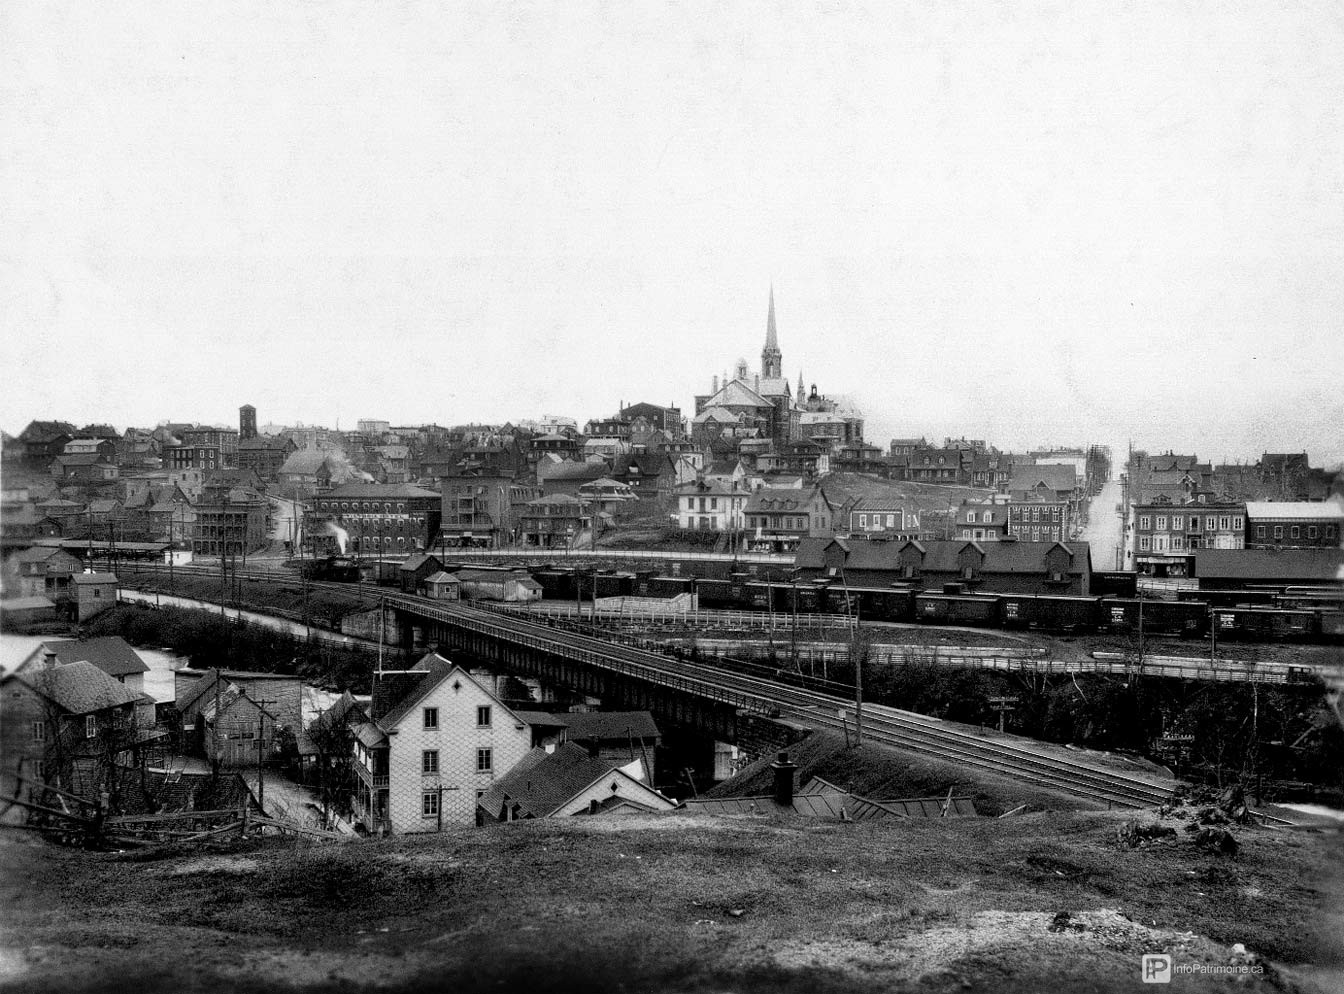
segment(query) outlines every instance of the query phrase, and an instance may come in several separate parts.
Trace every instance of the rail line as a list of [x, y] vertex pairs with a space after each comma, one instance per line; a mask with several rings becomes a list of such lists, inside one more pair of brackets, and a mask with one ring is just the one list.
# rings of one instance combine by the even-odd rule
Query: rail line
[[[429, 619], [479, 632], [504, 641], [539, 649], [733, 705], [749, 711], [791, 718], [815, 726], [842, 731], [851, 719], [840, 712], [853, 706], [846, 698], [814, 690], [789, 686], [769, 679], [702, 664], [671, 660], [658, 654], [476, 608], [399, 595], [387, 595], [388, 605]], [[1147, 807], [1165, 802], [1176, 786], [1113, 771], [1064, 757], [1049, 756], [1012, 741], [958, 728], [934, 718], [880, 706], [865, 707], [866, 732], [874, 740], [1086, 798], [1122, 807]]]

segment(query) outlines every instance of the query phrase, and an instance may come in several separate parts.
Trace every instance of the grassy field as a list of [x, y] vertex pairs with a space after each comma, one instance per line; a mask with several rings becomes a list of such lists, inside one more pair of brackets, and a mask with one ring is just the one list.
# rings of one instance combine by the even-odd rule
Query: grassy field
[[[0, 882], [0, 988], [25, 992], [342, 990], [483, 991], [1132, 991], [1139, 985], [1140, 954], [1167, 950], [1184, 963], [1264, 965], [1241, 989], [1328, 991], [1342, 979], [1339, 918], [1326, 917], [1326, 904], [1340, 895], [1338, 837], [1243, 829], [1237, 859], [1206, 854], [1181, 833], [1174, 842], [1134, 850], [1118, 848], [1115, 831], [1131, 816], [1106, 812], [1041, 813], [1008, 819], [914, 820], [857, 825], [776, 814], [722, 819], [675, 812], [666, 815], [529, 822], [427, 836], [318, 846], [275, 840], [224, 843], [190, 852], [86, 853], [52, 847], [10, 830], [0, 840], [6, 872]], [[1226, 978], [1176, 977], [1174, 990], [1226, 990]]]

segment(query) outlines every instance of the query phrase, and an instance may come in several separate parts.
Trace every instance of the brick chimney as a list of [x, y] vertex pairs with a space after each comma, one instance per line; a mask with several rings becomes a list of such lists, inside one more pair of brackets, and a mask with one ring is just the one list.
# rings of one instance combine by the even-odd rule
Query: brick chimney
[[774, 772], [774, 800], [778, 806], [791, 809], [793, 805], [794, 787], [794, 777], [797, 767], [790, 762], [787, 751], [780, 751], [777, 759], [770, 767]]

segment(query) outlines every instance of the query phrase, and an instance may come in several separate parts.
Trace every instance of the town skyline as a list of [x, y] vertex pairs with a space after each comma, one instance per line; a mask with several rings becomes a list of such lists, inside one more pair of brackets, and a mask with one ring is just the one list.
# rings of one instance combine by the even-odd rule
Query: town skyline
[[[345, 422], [382, 413], [409, 422], [499, 421], [550, 412], [597, 418], [632, 397], [683, 406], [742, 355], [754, 365], [774, 284], [786, 377], [855, 397], [874, 437], [974, 435], [1017, 447], [1055, 441], [1153, 439], [1215, 459], [1307, 448], [1330, 466], [1344, 461], [1343, 420], [1344, 292], [1335, 270], [1344, 238], [1344, 192], [1328, 179], [1343, 156], [1341, 25], [1305, 11], [1251, 5], [1235, 12], [1071, 10], [778, 11], [746, 3], [692, 17], [673, 8], [377, 12], [349, 6], [310, 16], [238, 2], [201, 18], [170, 6], [11, 13], [15, 73], [0, 102], [7, 130], [39, 136], [8, 160], [0, 205], [10, 244], [0, 278], [6, 329], [0, 354], [13, 386], [0, 401], [0, 422], [11, 432], [42, 413], [142, 425], [179, 416], [225, 422], [245, 399], [276, 421]], [[62, 411], [41, 396], [55, 376], [85, 385]]]

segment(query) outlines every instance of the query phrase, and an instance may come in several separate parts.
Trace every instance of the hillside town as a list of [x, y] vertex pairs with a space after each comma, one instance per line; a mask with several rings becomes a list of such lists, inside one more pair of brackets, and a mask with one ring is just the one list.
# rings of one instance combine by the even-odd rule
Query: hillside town
[[609, 994], [1124, 993], [1150, 983], [1206, 993], [1335, 994], [1344, 990], [1344, 341], [1343, 20], [1329, 5], [619, 4], [43, 3], [5, 6], [0, 308], [0, 992]]

